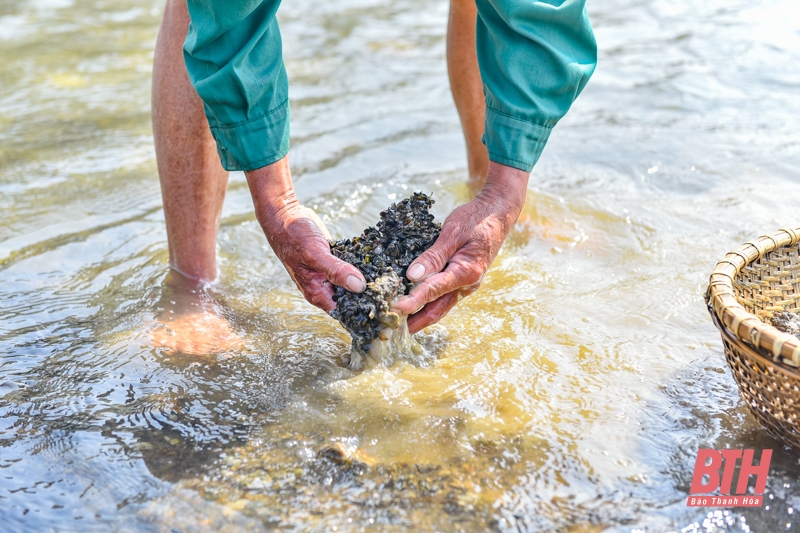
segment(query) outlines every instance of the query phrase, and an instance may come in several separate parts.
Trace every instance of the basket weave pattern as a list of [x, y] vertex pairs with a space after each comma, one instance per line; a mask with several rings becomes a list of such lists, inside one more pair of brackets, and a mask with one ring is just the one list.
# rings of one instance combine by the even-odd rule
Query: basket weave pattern
[[795, 448], [800, 449], [800, 425], [797, 418], [800, 411], [800, 339], [776, 329], [769, 324], [774, 313], [781, 311], [797, 311], [800, 307], [800, 229], [784, 229], [773, 235], [761, 237], [730, 252], [717, 265], [711, 276], [706, 298], [713, 321], [721, 333], [727, 361], [743, 398], [756, 418], [772, 435]]

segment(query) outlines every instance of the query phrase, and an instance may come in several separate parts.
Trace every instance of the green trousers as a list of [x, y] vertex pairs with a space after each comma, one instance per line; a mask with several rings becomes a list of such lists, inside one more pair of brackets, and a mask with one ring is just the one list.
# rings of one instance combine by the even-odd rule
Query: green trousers
[[[490, 160], [530, 172], [539, 158], [553, 127], [566, 113], [587, 82], [596, 65], [597, 49], [583, 0], [476, 0], [478, 15], [476, 35], [478, 58], [486, 102], [486, 120], [483, 141], [487, 148]], [[282, 57], [282, 46], [276, 15], [280, 0], [187, 0], [191, 22], [183, 49], [190, 79], [202, 99], [223, 166], [229, 170], [250, 170], [262, 167], [281, 159], [289, 151], [289, 118], [288, 81]]]

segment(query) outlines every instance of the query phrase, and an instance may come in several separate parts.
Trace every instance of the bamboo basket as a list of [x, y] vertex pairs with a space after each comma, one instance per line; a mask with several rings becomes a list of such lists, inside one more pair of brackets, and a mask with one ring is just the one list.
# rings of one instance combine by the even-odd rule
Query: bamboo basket
[[800, 228], [781, 230], [773, 235], [763, 236], [730, 252], [719, 262], [711, 275], [705, 298], [713, 321], [722, 337], [726, 359], [743, 398], [756, 418], [774, 437], [800, 451], [800, 339], [790, 334], [782, 332], [769, 324], [774, 312], [798, 311], [800, 304]]

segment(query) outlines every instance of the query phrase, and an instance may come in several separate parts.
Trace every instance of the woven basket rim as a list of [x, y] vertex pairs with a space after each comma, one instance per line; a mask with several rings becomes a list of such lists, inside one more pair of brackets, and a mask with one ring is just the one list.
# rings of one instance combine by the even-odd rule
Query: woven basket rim
[[750, 346], [763, 357], [775, 363], [782, 364], [794, 375], [798, 375], [796, 368], [800, 366], [800, 339], [763, 322], [754, 314], [748, 312], [738, 300], [732, 283], [744, 267], [768, 253], [782, 247], [796, 245], [800, 240], [800, 228], [783, 228], [774, 234], [761, 236], [755, 241], [748, 242], [730, 252], [718, 262], [709, 279], [709, 286], [705, 296], [710, 312], [716, 316], [715, 324], [720, 331]]
[[785, 374], [795, 380], [800, 379], [800, 370], [784, 364], [776, 364], [771, 357], [767, 357], [744, 342], [739, 338], [732, 335], [720, 322], [716, 314], [712, 312], [711, 314], [712, 320], [722, 336], [723, 340], [733, 345], [739, 350], [747, 354], [748, 357], [760, 364], [771, 367], [774, 372], [779, 372]]

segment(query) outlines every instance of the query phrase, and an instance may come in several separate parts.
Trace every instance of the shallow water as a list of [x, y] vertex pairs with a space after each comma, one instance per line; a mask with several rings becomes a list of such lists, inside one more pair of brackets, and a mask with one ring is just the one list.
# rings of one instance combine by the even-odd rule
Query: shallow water
[[[148, 331], [171, 295], [163, 287], [168, 255], [149, 119], [149, 77], [162, 2], [41, 0], [0, 2], [0, 369], [0, 530], [171, 531], [219, 530], [419, 531], [783, 531], [796, 529], [793, 509], [800, 504], [798, 459], [763, 433], [740, 399], [701, 297], [715, 261], [743, 241], [800, 222], [795, 200], [800, 197], [800, 16], [796, 1], [596, 0], [589, 7], [601, 49], [599, 69], [570, 114], [558, 127], [533, 174], [526, 209], [482, 286], [421, 340], [438, 358], [425, 368], [404, 364], [354, 375], [339, 363], [348, 336], [328, 317], [306, 305], [271, 252], [256, 222], [243, 175], [232, 174], [220, 235], [221, 276], [210, 303], [227, 315], [248, 344], [241, 352], [201, 360], [166, 356], [150, 346]], [[450, 100], [444, 61], [446, 2], [351, 0], [328, 2], [286, 0], [280, 11], [293, 104], [293, 170], [301, 199], [318, 211], [336, 237], [356, 234], [392, 201], [415, 189], [434, 193], [437, 218], [467, 199], [465, 158], [457, 117]], [[688, 509], [685, 502], [698, 447], [775, 448], [765, 508], [749, 510]]]

